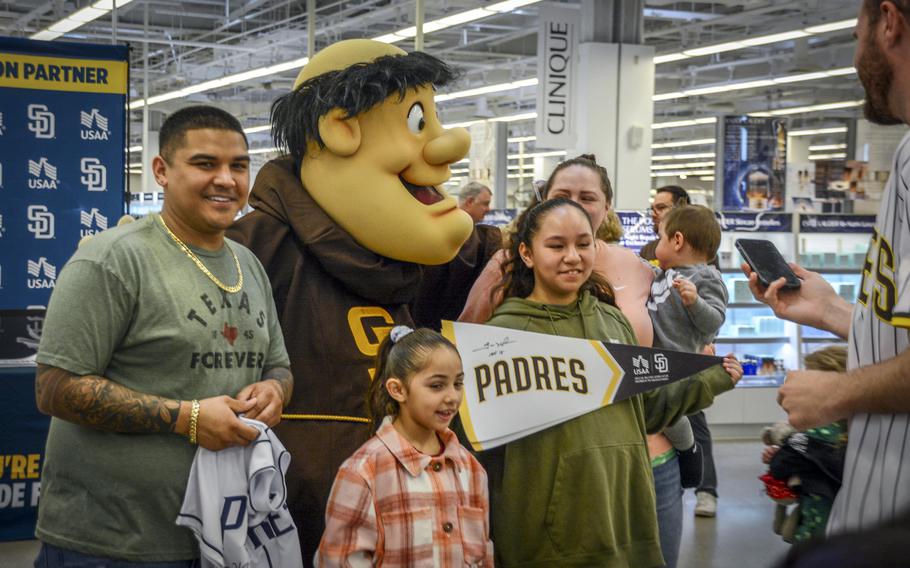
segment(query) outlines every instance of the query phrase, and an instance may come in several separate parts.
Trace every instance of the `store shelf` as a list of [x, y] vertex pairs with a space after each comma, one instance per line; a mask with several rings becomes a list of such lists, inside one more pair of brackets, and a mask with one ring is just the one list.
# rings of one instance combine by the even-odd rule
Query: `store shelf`
[[779, 343], [792, 341], [790, 337], [783, 336], [779, 337], [760, 337], [748, 336], [746, 337], [719, 337], [715, 339], [715, 343], [732, 344], [756, 344]]
[[767, 305], [762, 303], [756, 302], [735, 302], [731, 303], [727, 303], [727, 309], [744, 308], [766, 308], [771, 309]]
[[846, 340], [838, 337], [813, 337], [804, 335], [802, 339], [804, 343], [846, 343]]

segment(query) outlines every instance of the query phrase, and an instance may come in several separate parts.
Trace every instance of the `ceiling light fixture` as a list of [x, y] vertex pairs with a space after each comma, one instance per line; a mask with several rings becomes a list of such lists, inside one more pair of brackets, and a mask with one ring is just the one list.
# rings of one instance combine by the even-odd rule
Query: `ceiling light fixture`
[[835, 127], [814, 129], [798, 130], [793, 130], [788, 132], [787, 135], [796, 137], [803, 136], [809, 136], [825, 134], [829, 134], [844, 133], [848, 131], [846, 125], [841, 127]]
[[[429, 33], [478, 20], [493, 15], [510, 12], [525, 6], [537, 3], [542, 0], [507, 0], [479, 8], [465, 11], [427, 22], [423, 26], [423, 33]], [[416, 27], [412, 26], [397, 31], [372, 38], [377, 41], [388, 43], [396, 43], [416, 36]]]
[[845, 144], [828, 144], [824, 145], [811, 145], [807, 148], [810, 152], [817, 151], [822, 151], [837, 150], [846, 149], [847, 145]]
[[[188, 95], [223, 87], [257, 78], [302, 68], [310, 59], [305, 57], [294, 60], [230, 75], [152, 97], [147, 100], [139, 99], [130, 102], [130, 110], [136, 110], [144, 106], [184, 97]], [[484, 7], [448, 16], [424, 23], [424, 32], [428, 33], [493, 15], [510, 12], [522, 7], [539, 2], [542, 0], [507, 0]], [[417, 34], [407, 35], [412, 27], [371, 39], [387, 43], [396, 43]], [[95, 4], [109, 3], [113, 0], [100, 0]], [[117, 0], [119, 6], [123, 0]], [[470, 13], [471, 19], [465, 19]]]
[[807, 157], [810, 161], [830, 159], [845, 159], [848, 155], [845, 153], [831, 153], [827, 154], [811, 154]]
[[716, 165], [715, 161], [704, 161], [700, 162], [690, 162], [679, 164], [654, 164], [651, 166], [651, 170], [666, 170], [684, 168], [697, 168], [712, 167]]
[[776, 33], [734, 41], [721, 43], [689, 49], [678, 52], [659, 55], [654, 58], [655, 65], [706, 55], [738, 50], [756, 46], [780, 42], [856, 27], [857, 21], [856, 18], [812, 26], [792, 31]]
[[864, 100], [857, 100], [855, 101], [845, 101], [807, 106], [778, 109], [768, 111], [749, 113], [749, 116], [764, 117], [783, 116], [787, 115], [805, 113], [832, 110], [853, 108], [864, 105]]
[[661, 143], [656, 143], [651, 145], [651, 149], [660, 149], [681, 147], [716, 144], [716, 138], [706, 138], [704, 139], [700, 139], [684, 141]]
[[[92, 4], [81, 9], [75, 12], [42, 30], [31, 35], [29, 39], [46, 41], [55, 39], [83, 25], [106, 15], [112, 11], [114, 6], [114, 0], [98, 0]], [[133, 1], [132, 0], [116, 0], [116, 7], [121, 8]]]
[[652, 161], [661, 161], [682, 160], [706, 158], [716, 158], [716, 152], [706, 152], [704, 153], [688, 153], [664, 155], [658, 155], [652, 156]]
[[702, 95], [766, 87], [775, 85], [802, 82], [852, 74], [856, 72], [854, 67], [844, 67], [818, 72], [804, 73], [772, 78], [720, 84], [693, 88], [673, 92], [657, 94], [652, 97], [652, 101], [656, 102]]
[[525, 87], [538, 85], [538, 78], [530, 78], [511, 82], [493, 85], [444, 94], [438, 95], [435, 98], [436, 103], [462, 98], [511, 90]]
[[543, 157], [551, 157], [564, 156], [568, 153], [562, 149], [558, 151], [550, 151], [540, 152], [521, 154], [511, 154], [506, 157], [510, 160], [514, 160]]
[[652, 130], [653, 130], [701, 125], [710, 124], [714, 124], [718, 121], [716, 117], [704, 117], [706, 118], [690, 119], [672, 121], [660, 123], [655, 123], [651, 125]]
[[537, 115], [536, 111], [518, 114], [484, 119], [479, 119], [456, 123], [444, 124], [443, 127], [446, 128], [467, 127], [475, 124], [479, 124], [485, 122], [509, 122], [536, 119]]

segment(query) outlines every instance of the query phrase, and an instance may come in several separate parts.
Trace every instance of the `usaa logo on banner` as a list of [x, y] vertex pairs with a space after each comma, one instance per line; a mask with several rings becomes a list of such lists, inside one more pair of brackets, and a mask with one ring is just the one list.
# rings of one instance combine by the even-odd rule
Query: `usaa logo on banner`
[[37, 162], [30, 159], [28, 161], [28, 171], [30, 175], [28, 182], [28, 187], [32, 189], [57, 189], [58, 185], [58, 174], [57, 167], [52, 165], [46, 157], [41, 157]]
[[93, 208], [87, 212], [83, 210], [80, 211], [80, 222], [81, 220], [80, 236], [83, 237], [96, 234], [108, 228], [108, 220], [97, 208]]
[[107, 169], [98, 158], [85, 157], [80, 160], [80, 168], [81, 172], [80, 181], [86, 188], [89, 192], [102, 192], [107, 190]]
[[98, 109], [92, 108], [90, 112], [80, 111], [80, 121], [82, 128], [80, 135], [83, 140], [101, 140], [108, 141], [110, 132], [108, 125], [108, 119], [102, 115]]
[[27, 106], [28, 126], [28, 130], [34, 133], [36, 139], [51, 139], [55, 138], [55, 128], [56, 118], [54, 113], [50, 111], [46, 105], [40, 104], [31, 104]]
[[27, 272], [29, 276], [27, 283], [28, 288], [33, 289], [41, 289], [54, 288], [56, 279], [57, 271], [56, 267], [47, 260], [47, 258], [42, 256], [36, 261], [29, 258], [27, 262]]

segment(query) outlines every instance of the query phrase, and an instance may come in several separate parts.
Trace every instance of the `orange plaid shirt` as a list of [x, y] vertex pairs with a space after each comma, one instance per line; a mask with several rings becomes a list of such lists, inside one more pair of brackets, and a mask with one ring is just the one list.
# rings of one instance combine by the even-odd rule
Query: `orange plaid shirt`
[[438, 457], [419, 453], [393, 426], [388, 416], [375, 435], [342, 464], [336, 477], [326, 511], [326, 527], [315, 559], [319, 567], [349, 566], [433, 567], [493, 566], [493, 546], [489, 536], [489, 513], [487, 475], [479, 462], [459, 443], [455, 434], [448, 428], [441, 437], [445, 448]]

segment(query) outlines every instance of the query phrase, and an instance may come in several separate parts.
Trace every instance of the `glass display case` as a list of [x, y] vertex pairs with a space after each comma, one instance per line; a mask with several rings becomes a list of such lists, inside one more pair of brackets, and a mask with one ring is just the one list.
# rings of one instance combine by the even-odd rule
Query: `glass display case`
[[740, 268], [743, 261], [735, 247], [735, 241], [740, 238], [766, 239], [774, 243], [788, 261], [796, 258], [792, 226], [793, 214], [763, 213], [717, 213], [723, 230], [718, 258], [723, 278], [728, 290], [728, 308], [724, 324], [719, 332], [716, 344], [718, 354], [733, 352], [743, 363], [745, 375], [737, 386], [741, 388], [758, 387], [775, 387], [782, 384], [787, 369], [797, 368], [799, 362], [798, 335], [796, 325], [776, 318], [768, 307], [754, 300], [748, 286], [748, 282]]
[[[861, 274], [876, 216], [868, 215], [833, 215], [799, 214], [798, 219], [798, 232], [796, 236], [798, 253], [798, 262], [807, 269], [820, 273], [835, 289], [841, 297], [853, 304], [856, 300], [861, 282]], [[842, 339], [831, 334], [808, 326], [800, 326], [800, 357], [831, 344], [845, 343]]]

